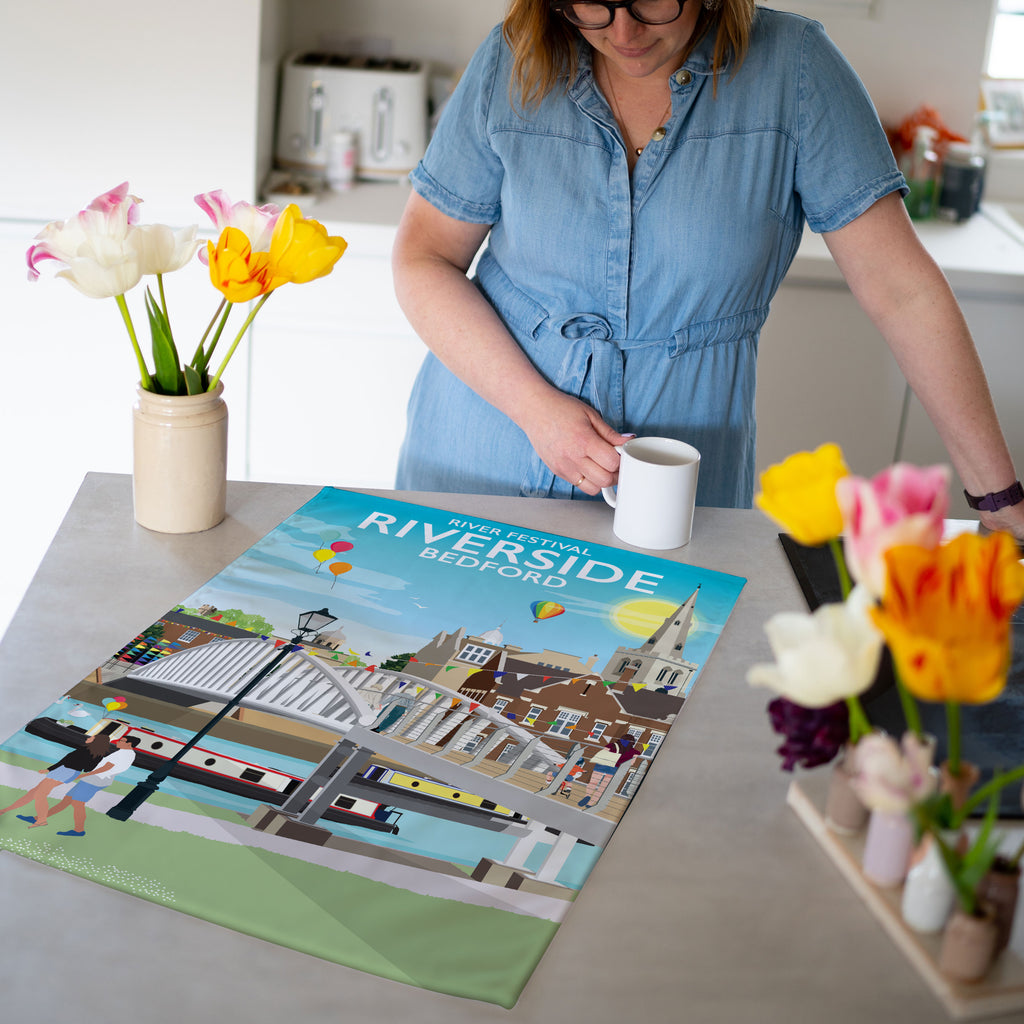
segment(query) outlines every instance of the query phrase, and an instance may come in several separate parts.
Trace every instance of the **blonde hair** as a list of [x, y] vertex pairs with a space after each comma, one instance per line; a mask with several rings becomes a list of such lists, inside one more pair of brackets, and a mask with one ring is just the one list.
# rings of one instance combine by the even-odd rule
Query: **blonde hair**
[[[535, 106], [554, 89], [560, 77], [567, 74], [571, 80], [577, 69], [576, 39], [579, 33], [567, 20], [551, 11], [548, 0], [511, 0], [503, 25], [503, 35], [513, 54], [512, 90], [517, 91], [523, 106]], [[712, 68], [716, 88], [719, 74], [731, 59], [733, 74], [745, 58], [755, 11], [755, 0], [722, 0], [716, 10], [710, 12], [702, 6], [686, 56], [707, 31], [712, 31], [716, 34]], [[702, 0], [686, 0], [692, 4]]]

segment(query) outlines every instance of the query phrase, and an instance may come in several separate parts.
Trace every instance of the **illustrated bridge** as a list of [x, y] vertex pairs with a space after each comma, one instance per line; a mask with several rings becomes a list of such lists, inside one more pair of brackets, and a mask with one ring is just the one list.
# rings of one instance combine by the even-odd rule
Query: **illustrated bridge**
[[[295, 790], [279, 810], [306, 824], [313, 824], [340, 793], [379, 801], [379, 792], [357, 777], [375, 754], [454, 787], [512, 809], [530, 819], [523, 840], [522, 860], [550, 828], [560, 833], [541, 873], [554, 875], [578, 838], [602, 846], [615, 828], [615, 819], [600, 815], [615, 796], [633, 768], [622, 765], [593, 807], [581, 808], [557, 796], [564, 780], [585, 749], [579, 744], [566, 754], [545, 743], [543, 738], [482, 704], [473, 705], [464, 695], [407, 673], [336, 665], [295, 648], [239, 701], [238, 705], [334, 732], [339, 738], [307, 780]], [[279, 654], [274, 642], [250, 637], [218, 641], [175, 653], [130, 670], [126, 678], [154, 684], [212, 702], [229, 703]], [[489, 755], [502, 748], [500, 763]]]

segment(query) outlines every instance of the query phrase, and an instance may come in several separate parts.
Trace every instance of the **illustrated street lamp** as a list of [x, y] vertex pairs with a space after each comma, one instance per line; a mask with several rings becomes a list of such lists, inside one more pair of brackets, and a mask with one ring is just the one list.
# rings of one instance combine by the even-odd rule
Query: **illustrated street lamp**
[[255, 687], [276, 669], [288, 654], [300, 648], [299, 644], [318, 634], [337, 619], [325, 608], [318, 611], [306, 611], [299, 616], [297, 628], [292, 631], [294, 643], [285, 643], [277, 652], [273, 659], [266, 665], [233, 696], [215, 716], [174, 755], [140, 782], [117, 803], [107, 811], [107, 815], [117, 820], [125, 821], [155, 792], [185, 755], [189, 751], [225, 717], [233, 711]]

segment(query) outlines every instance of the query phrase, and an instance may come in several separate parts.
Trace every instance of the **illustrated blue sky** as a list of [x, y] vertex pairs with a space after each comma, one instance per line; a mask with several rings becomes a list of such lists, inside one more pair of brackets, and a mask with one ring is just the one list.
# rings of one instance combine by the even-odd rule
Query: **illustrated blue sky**
[[[463, 626], [470, 635], [500, 628], [505, 643], [517, 645], [526, 651], [554, 650], [586, 660], [596, 654], [598, 672], [618, 646], [637, 646], [646, 637], [615, 624], [614, 612], [626, 605], [649, 609], [651, 601], [679, 605], [700, 586], [695, 619], [683, 656], [702, 665], [713, 647], [745, 581], [738, 577], [545, 532], [327, 487], [215, 577], [180, 603], [189, 608], [207, 604], [263, 616], [281, 637], [289, 636], [301, 611], [325, 608], [339, 620], [329, 630], [342, 629], [347, 645], [369, 664], [378, 664], [394, 654], [417, 650], [442, 630], [451, 633]], [[553, 601], [566, 609], [562, 614], [536, 621], [530, 606], [537, 601]]]

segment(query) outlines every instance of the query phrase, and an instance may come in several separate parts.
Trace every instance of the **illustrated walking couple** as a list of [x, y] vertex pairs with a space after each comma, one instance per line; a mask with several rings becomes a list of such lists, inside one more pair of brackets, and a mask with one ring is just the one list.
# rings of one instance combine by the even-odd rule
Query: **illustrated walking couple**
[[[96, 735], [88, 738], [84, 747], [74, 749], [49, 768], [39, 771], [46, 777], [15, 802], [0, 810], [0, 815], [34, 802], [35, 816], [16, 814], [17, 819], [28, 822], [30, 829], [45, 826], [49, 818], [70, 806], [73, 811], [74, 829], [57, 832], [59, 836], [80, 837], [85, 836], [86, 804], [97, 792], [108, 787], [116, 777], [132, 766], [139, 738], [123, 735], [112, 742], [106, 735]], [[52, 808], [49, 804], [49, 795], [57, 786], [73, 783], [61, 800]]]

